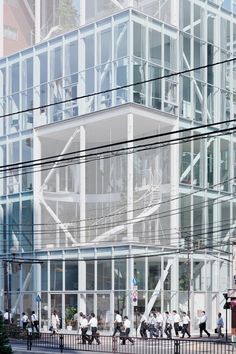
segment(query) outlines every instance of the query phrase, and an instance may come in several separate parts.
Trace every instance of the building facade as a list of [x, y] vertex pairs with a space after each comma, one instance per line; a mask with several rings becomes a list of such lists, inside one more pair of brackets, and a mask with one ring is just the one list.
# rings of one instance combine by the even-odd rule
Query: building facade
[[[0, 307], [10, 307], [16, 318], [22, 311], [39, 310], [41, 329], [47, 329], [51, 313], [55, 308], [60, 314], [63, 330], [68, 324], [68, 308], [88, 313], [94, 311], [98, 317], [100, 330], [111, 331], [114, 310], [130, 317], [135, 328], [137, 314], [144, 311], [147, 315], [154, 308], [163, 311], [190, 311], [192, 331], [198, 331], [198, 317], [203, 308], [207, 311], [209, 328], [215, 328], [217, 313], [223, 308], [224, 300], [222, 293], [231, 287], [231, 240], [234, 235], [236, 215], [235, 192], [236, 140], [232, 130], [223, 135], [221, 129], [234, 128], [235, 108], [235, 63], [231, 62], [172, 76], [172, 74], [235, 57], [236, 7], [233, 1], [167, 0], [114, 1], [110, 0], [98, 1], [80, 1], [80, 27], [0, 60], [0, 155], [1, 165], [0, 192], [1, 255], [6, 258], [0, 271], [2, 300]], [[25, 262], [10, 262], [15, 257], [22, 257]], [[222, 125], [198, 127], [218, 122]], [[33, 166], [26, 161], [40, 161]], [[74, 329], [78, 326], [75, 318], [72, 324]], [[179, 134], [179, 129], [192, 129]], [[144, 82], [159, 77], [163, 79]], [[143, 140], [146, 136], [156, 136]]]

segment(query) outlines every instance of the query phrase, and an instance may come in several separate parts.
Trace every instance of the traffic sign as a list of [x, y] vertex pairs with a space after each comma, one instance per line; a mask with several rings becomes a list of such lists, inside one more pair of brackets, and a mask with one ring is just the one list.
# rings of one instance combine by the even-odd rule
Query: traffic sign
[[36, 302], [39, 302], [37, 303], [41, 302], [41, 298], [39, 294], [36, 296]]

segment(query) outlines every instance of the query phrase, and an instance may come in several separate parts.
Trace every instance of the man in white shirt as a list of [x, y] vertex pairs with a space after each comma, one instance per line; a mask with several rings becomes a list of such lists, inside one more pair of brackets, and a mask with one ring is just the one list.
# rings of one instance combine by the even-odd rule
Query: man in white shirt
[[163, 317], [161, 313], [159, 312], [157, 312], [156, 317], [156, 329], [157, 337], [163, 337]]
[[124, 319], [124, 324], [123, 322], [124, 330], [125, 330], [123, 335], [122, 338], [122, 343], [120, 344], [125, 345], [126, 341], [127, 340], [131, 342], [132, 344], [133, 345], [134, 345], [134, 341], [133, 339], [129, 337], [130, 329], [131, 324], [127, 316], [125, 316]]
[[98, 345], [100, 344], [100, 340], [98, 339], [97, 332], [97, 322], [98, 324], [97, 318], [96, 318], [94, 313], [91, 313], [91, 318], [88, 324], [90, 326], [92, 334], [91, 339], [89, 343], [90, 344], [92, 344], [94, 340], [95, 339]]
[[8, 309], [6, 309], [4, 315], [4, 324], [8, 324], [12, 323], [12, 316], [11, 311], [10, 313]]
[[83, 315], [80, 323], [82, 335], [82, 343], [85, 344], [86, 344], [87, 340], [89, 343], [89, 339], [87, 335], [86, 334], [88, 330], [88, 321], [85, 315]]
[[151, 339], [154, 335], [155, 337], [154, 331], [155, 333], [156, 318], [155, 318], [153, 313], [150, 313], [150, 315], [148, 321], [148, 328], [150, 336]]
[[178, 338], [179, 334], [179, 327], [180, 317], [176, 310], [174, 310], [172, 315], [173, 319], [174, 328], [175, 332], [175, 334]]
[[114, 329], [113, 335], [114, 337], [117, 332], [121, 333], [122, 319], [122, 318], [118, 311], [115, 311], [116, 317], [115, 315], [114, 328]]
[[188, 330], [189, 325], [190, 321], [190, 319], [188, 315], [187, 316], [186, 312], [183, 312], [183, 316], [182, 321], [183, 325], [182, 332], [182, 338], [184, 338], [185, 334], [186, 333], [190, 339], [191, 336]]
[[206, 317], [205, 311], [202, 311], [201, 315], [199, 319], [199, 325], [200, 333], [200, 337], [202, 337], [202, 333], [203, 331], [208, 335], [206, 336], [210, 337], [210, 334], [206, 329], [207, 315]]
[[24, 311], [22, 314], [22, 318], [21, 318], [23, 330], [27, 330], [26, 329], [28, 322], [28, 317], [25, 313]]
[[165, 329], [164, 331], [167, 337], [167, 339], [172, 339], [172, 328], [171, 317], [168, 311], [166, 311], [165, 314]]
[[39, 332], [38, 325], [38, 319], [36, 313], [35, 315], [35, 311], [32, 311], [31, 318], [32, 329], [34, 332], [34, 328], [36, 332]]

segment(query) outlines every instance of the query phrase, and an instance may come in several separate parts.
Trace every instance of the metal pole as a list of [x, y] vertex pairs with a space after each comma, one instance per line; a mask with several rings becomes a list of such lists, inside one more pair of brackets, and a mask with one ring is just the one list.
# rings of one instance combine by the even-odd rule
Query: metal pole
[[228, 323], [227, 318], [228, 317], [227, 314], [228, 307], [227, 309], [228, 304], [227, 303], [227, 299], [226, 301], [226, 342], [228, 342], [228, 331], [227, 326], [228, 328], [228, 324], [227, 321]]

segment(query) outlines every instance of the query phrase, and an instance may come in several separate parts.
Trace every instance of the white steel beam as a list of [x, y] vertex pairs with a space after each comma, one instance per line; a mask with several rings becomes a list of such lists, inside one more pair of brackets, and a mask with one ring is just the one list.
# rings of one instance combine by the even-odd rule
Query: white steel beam
[[41, 40], [41, 0], [35, 0], [35, 43], [39, 43]]
[[41, 192], [42, 192], [45, 185], [49, 180], [55, 171], [55, 170], [58, 165], [58, 164], [63, 157], [63, 153], [64, 155], [68, 149], [75, 138], [79, 132], [80, 130], [80, 128], [77, 128], [74, 132], [69, 139], [58, 157], [56, 162], [54, 164], [52, 168], [46, 177], [44, 181], [41, 186], [40, 191]]

